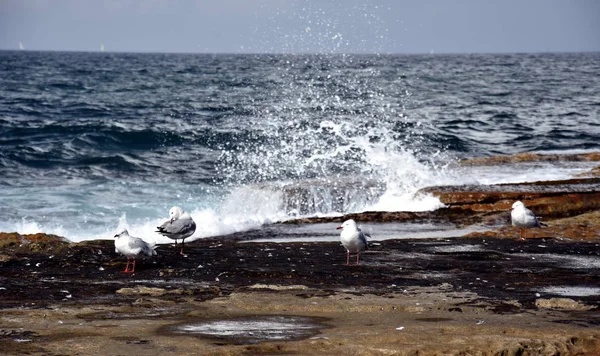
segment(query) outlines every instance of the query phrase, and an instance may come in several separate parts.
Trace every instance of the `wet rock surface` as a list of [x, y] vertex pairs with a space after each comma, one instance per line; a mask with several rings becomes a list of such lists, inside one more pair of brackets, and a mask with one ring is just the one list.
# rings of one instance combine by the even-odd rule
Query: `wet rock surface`
[[501, 165], [509, 163], [528, 162], [593, 162], [600, 161], [600, 152], [588, 152], [590, 153], [570, 154], [552, 154], [530, 153], [523, 153], [507, 156], [497, 156], [477, 158], [469, 159], [461, 161], [460, 164], [464, 166], [488, 166]]
[[[100, 302], [109, 294], [113, 299], [134, 300], [143, 295], [175, 300], [191, 296], [197, 299], [206, 299], [229, 293], [237, 288], [255, 285], [303, 285], [312, 288], [353, 288], [359, 292], [376, 294], [400, 289], [411, 286], [435, 286], [449, 282], [454, 290], [473, 292], [484, 297], [516, 300], [524, 306], [534, 306], [537, 292], [548, 286], [573, 287], [600, 283], [600, 242], [579, 242], [549, 238], [539, 238], [517, 241], [510, 238], [489, 238], [390, 240], [372, 243], [370, 248], [362, 257], [364, 263], [357, 267], [345, 266], [345, 250], [337, 243], [266, 243], [238, 242], [235, 234], [226, 240], [201, 240], [186, 244], [187, 257], [178, 256], [173, 245], [160, 245], [158, 256], [139, 260], [134, 275], [121, 273], [126, 259], [116, 255], [111, 241], [94, 241], [73, 245], [60, 254], [44, 252], [19, 253], [11, 260], [2, 264], [1, 295], [1, 307], [46, 306], [50, 303], [83, 301]], [[268, 229], [244, 233], [245, 238], [260, 238], [270, 234]], [[579, 298], [594, 303], [600, 302], [600, 295]]]
[[[275, 232], [268, 228], [219, 238], [200, 240], [186, 244], [187, 257], [178, 256], [175, 246], [161, 244], [158, 256], [139, 260], [134, 274], [121, 273], [126, 259], [115, 254], [113, 242], [109, 240], [50, 246], [43, 250], [27, 250], [15, 245], [2, 249], [9, 259], [1, 263], [0, 302], [3, 312], [0, 323], [3, 353], [72, 354], [61, 348], [60, 340], [80, 345], [82, 354], [94, 354], [93, 342], [116, 352], [115, 346], [130, 348], [131, 355], [147, 352], [186, 352], [199, 346], [216, 354], [257, 353], [336, 353], [379, 354], [378, 350], [434, 353], [482, 350], [489, 353], [522, 354], [523, 350], [564, 350], [565, 354], [600, 351], [600, 291], [593, 288], [600, 286], [600, 242], [547, 237], [517, 241], [512, 238], [464, 238], [389, 240], [374, 242], [356, 267], [344, 266], [345, 252], [338, 242], [258, 243], [253, 240], [271, 236]], [[228, 337], [204, 335], [173, 335], [173, 328], [183, 325], [212, 325], [241, 318], [267, 318], [275, 317], [326, 318], [322, 326], [286, 340], [263, 338], [260, 333]], [[467, 342], [463, 339], [477, 334], [481, 342]]]

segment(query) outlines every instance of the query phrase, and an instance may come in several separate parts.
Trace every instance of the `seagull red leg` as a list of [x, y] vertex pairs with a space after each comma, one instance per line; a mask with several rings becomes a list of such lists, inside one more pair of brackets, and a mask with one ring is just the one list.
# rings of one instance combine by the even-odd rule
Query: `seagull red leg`
[[345, 265], [347, 266], [349, 265], [350, 251], [347, 251], [347, 260]]
[[357, 266], [359, 266], [359, 260], [360, 252], [357, 252], [356, 265]]
[[128, 271], [130, 260], [129, 256], [127, 259], [127, 263], [125, 269], [121, 272], [125, 273], [129, 272]]

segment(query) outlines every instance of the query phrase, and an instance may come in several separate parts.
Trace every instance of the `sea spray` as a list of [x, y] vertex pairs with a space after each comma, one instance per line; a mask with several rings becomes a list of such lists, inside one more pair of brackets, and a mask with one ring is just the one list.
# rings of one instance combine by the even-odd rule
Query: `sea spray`
[[[244, 192], [244, 196], [255, 193], [255, 199], [248, 198], [241, 202], [232, 196], [240, 213], [259, 216], [264, 204], [270, 206], [272, 218], [294, 217], [318, 214], [339, 214], [362, 211], [366, 209], [389, 210], [432, 210], [442, 206], [437, 199], [430, 197], [418, 197], [414, 195], [418, 189], [428, 185], [453, 182], [446, 170], [451, 158], [444, 150], [426, 144], [426, 131], [431, 129], [429, 125], [416, 122], [405, 113], [405, 105], [410, 95], [402, 81], [382, 78], [382, 71], [372, 67], [371, 59], [347, 56], [339, 57], [317, 56], [292, 56], [278, 68], [287, 83], [272, 106], [260, 106], [250, 118], [240, 141], [221, 145], [222, 154], [217, 166], [220, 175], [233, 192]], [[323, 75], [305, 76], [305, 69], [319, 66], [326, 65]], [[346, 76], [345, 71], [348, 66], [365, 68], [360, 76]], [[272, 198], [265, 202], [265, 195]]]

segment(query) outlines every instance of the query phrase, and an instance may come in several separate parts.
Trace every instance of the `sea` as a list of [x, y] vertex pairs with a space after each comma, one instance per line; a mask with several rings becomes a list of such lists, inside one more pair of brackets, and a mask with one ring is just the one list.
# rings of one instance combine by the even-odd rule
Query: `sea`
[[428, 211], [444, 207], [436, 197], [419, 193], [420, 188], [441, 185], [509, 183], [570, 178], [595, 166], [590, 162], [527, 163], [488, 167], [464, 167], [460, 160], [528, 152], [549, 153], [572, 153], [600, 151], [600, 53], [426, 54], [196, 54], [0, 51], [0, 231], [25, 234], [41, 232], [63, 236], [73, 241], [108, 239], [125, 227], [133, 235], [168, 242], [153, 231], [168, 218], [169, 207], [177, 205], [190, 213], [198, 225], [194, 239], [264, 228], [280, 221], [309, 216], [334, 216], [363, 211]]

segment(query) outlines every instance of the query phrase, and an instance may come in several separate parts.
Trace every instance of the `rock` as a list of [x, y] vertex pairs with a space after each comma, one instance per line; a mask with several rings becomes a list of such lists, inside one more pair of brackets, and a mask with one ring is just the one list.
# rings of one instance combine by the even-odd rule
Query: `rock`
[[489, 225], [501, 225], [510, 224], [509, 209], [516, 200], [520, 200], [537, 215], [541, 216], [543, 222], [555, 219], [575, 216], [594, 211], [600, 211], [600, 178], [582, 178], [567, 180], [512, 184], [483, 185], [443, 186], [430, 187], [420, 190], [418, 194], [430, 194], [438, 198], [446, 207], [434, 211], [416, 212], [396, 212], [374, 211], [346, 214], [340, 217], [314, 217], [286, 220], [283, 224], [295, 224], [341, 222], [347, 219], [352, 219], [362, 222], [418, 222], [451, 223], [460, 226], [476, 224]]
[[277, 291], [290, 290], [304, 290], [308, 289], [308, 287], [303, 285], [275, 285], [259, 284], [255, 284], [251, 286], [248, 287], [251, 289], [265, 289]]
[[577, 161], [600, 161], [600, 152], [590, 152], [592, 153], [576, 154], [548, 154], [524, 153], [508, 156], [498, 156], [478, 158], [469, 159], [461, 161], [459, 165], [466, 166], [489, 166], [500, 165], [509, 163], [530, 162], [551, 162], [568, 161], [572, 162]]
[[433, 219], [437, 216], [445, 215], [444, 213], [434, 212], [394, 212], [372, 211], [365, 211], [367, 212], [345, 214], [343, 217], [312, 217], [286, 220], [281, 223], [286, 224], [299, 224], [316, 223], [341, 222], [347, 219], [354, 219], [361, 222], [390, 222], [415, 221]]
[[153, 308], [162, 307], [174, 304], [175, 302], [163, 298], [159, 298], [162, 296], [159, 296], [155, 297], [143, 297], [139, 298], [132, 302], [132, 305], [142, 307], [149, 308]]
[[161, 288], [141, 286], [137, 286], [132, 288], [126, 287], [127, 288], [122, 288], [116, 291], [117, 294], [128, 295], [128, 296], [135, 295], [161, 296], [166, 294], [168, 290]]
[[570, 310], [581, 311], [586, 311], [591, 310], [597, 308], [596, 306], [592, 306], [586, 305], [582, 303], [569, 298], [552, 298], [550, 299], [537, 299], [535, 302], [536, 307], [546, 309]]
[[581, 173], [577, 176], [580, 177], [600, 177], [600, 166], [596, 166], [598, 167], [595, 167], [591, 170], [587, 172]]
[[600, 210], [596, 210], [598, 211], [593, 211], [581, 214], [576, 216], [559, 219], [553, 220], [553, 224], [560, 225], [574, 225], [589, 226], [600, 225]]
[[[563, 238], [577, 240], [596, 241], [600, 241], [600, 211], [594, 211], [571, 217], [564, 218], [553, 220], [541, 220], [547, 222], [548, 226], [541, 228], [526, 229], [526, 238], [550, 238], [559, 239]], [[506, 226], [498, 228], [494, 230], [479, 232], [473, 232], [465, 235], [462, 237], [479, 238], [517, 237], [519, 233], [517, 228], [508, 225], [508, 217], [506, 217]]]
[[[163, 354], [193, 354], [199, 352], [222, 354], [245, 354], [251, 345], [225, 344], [220, 340], [172, 334], [173, 330], [208, 319], [228, 321], [241, 316], [302, 316], [323, 318], [328, 328], [322, 331], [323, 338], [259, 343], [269, 349], [270, 345], [279, 345], [290, 354], [437, 354], [524, 355], [556, 350], [562, 354], [599, 354], [598, 311], [584, 307], [598, 304], [598, 295], [573, 296], [570, 303], [547, 303], [553, 307], [570, 307], [559, 312], [536, 305], [532, 292], [550, 286], [589, 285], [596, 281], [598, 252], [594, 244], [582, 241], [515, 241], [511, 239], [440, 238], [385, 240], [364, 253], [362, 266], [345, 266], [339, 242], [308, 242], [252, 243], [252, 239], [263, 239], [286, 226], [271, 226], [238, 234], [251, 241], [237, 243], [243, 239], [236, 236], [195, 240], [186, 245], [188, 258], [181, 258], [173, 246], [162, 245], [163, 252], [148, 261], [138, 260], [135, 277], [122, 273], [124, 257], [116, 255], [109, 241], [98, 241], [75, 244], [47, 253], [42, 251], [15, 255], [16, 260], [1, 264], [0, 321], [3, 329], [26, 328], [43, 336], [28, 343], [36, 348], [26, 349], [10, 335], [0, 339], [0, 354], [70, 354], [74, 349], [83, 354]], [[158, 271], [172, 269], [169, 277], [159, 277]], [[583, 261], [572, 269], [566, 261]], [[153, 340], [143, 345], [128, 340]], [[579, 222], [592, 221], [596, 218], [591, 214]], [[214, 287], [214, 276], [221, 276], [221, 282]], [[133, 335], [122, 335], [128, 329]]]
[[22, 235], [15, 232], [10, 233], [0, 232], [0, 249], [9, 248], [23, 248], [34, 251], [38, 251], [44, 248], [50, 247], [54, 247], [62, 245], [66, 245], [70, 243], [66, 238], [55, 235], [42, 233], [32, 234], [26, 234]]
[[514, 184], [480, 185], [447, 186], [429, 187], [421, 190], [422, 193], [428, 193], [440, 199], [441, 202], [451, 208], [457, 208], [479, 212], [507, 212], [515, 201], [520, 200], [524, 202], [526, 206], [537, 214], [548, 217], [564, 217], [576, 215], [593, 210], [600, 210], [600, 178], [590, 178], [586, 179], [577, 179]]

